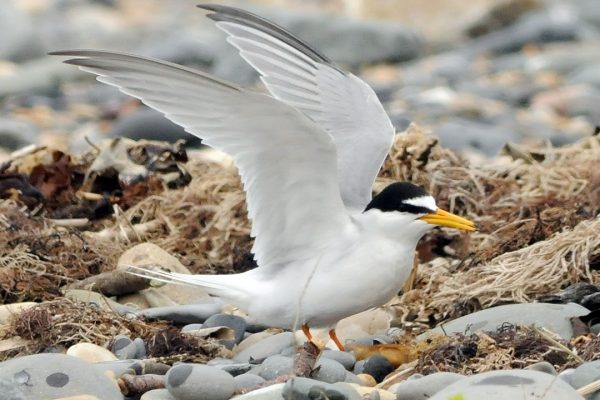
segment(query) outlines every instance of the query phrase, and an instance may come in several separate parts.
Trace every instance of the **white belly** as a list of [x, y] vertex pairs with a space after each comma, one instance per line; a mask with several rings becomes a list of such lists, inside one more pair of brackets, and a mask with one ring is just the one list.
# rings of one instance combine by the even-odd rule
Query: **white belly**
[[[343, 251], [333, 250], [311, 260], [282, 268], [276, 279], [271, 280], [271, 284], [261, 285], [263, 292], [252, 301], [248, 310], [250, 316], [258, 322], [271, 326], [289, 328], [307, 323], [311, 327], [332, 327], [341, 319], [368, 309], [383, 305], [396, 295], [410, 274], [414, 256], [414, 248], [400, 248], [398, 244], [387, 240], [367, 246], [359, 244]], [[263, 277], [255, 276], [265, 284]], [[345, 255], [340, 260], [340, 254]]]

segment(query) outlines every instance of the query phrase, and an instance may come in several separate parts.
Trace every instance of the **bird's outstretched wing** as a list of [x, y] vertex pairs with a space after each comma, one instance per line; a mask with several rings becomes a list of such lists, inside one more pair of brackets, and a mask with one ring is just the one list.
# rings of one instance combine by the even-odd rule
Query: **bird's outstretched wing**
[[193, 134], [202, 138], [205, 143], [232, 156], [239, 170], [247, 195], [248, 214], [252, 221], [252, 235], [256, 237], [253, 251], [260, 266], [284, 264], [288, 260], [311, 256], [335, 237], [351, 223], [340, 196], [337, 183], [335, 146], [331, 137], [302, 113], [290, 106], [265, 94], [250, 92], [201, 72], [170, 63], [121, 53], [85, 50], [55, 52], [50, 54], [75, 57], [64, 61], [85, 71], [98, 75], [97, 79], [141, 100]]
[[328, 59], [300, 39], [278, 26], [260, 17], [240, 9], [219, 5], [198, 5], [211, 12], [207, 16], [216, 21], [216, 25], [230, 36], [226, 39], [239, 50], [241, 56], [260, 73], [262, 80], [272, 95], [306, 114], [333, 137], [337, 148], [339, 185], [343, 200], [347, 208], [364, 210], [371, 198], [372, 185], [389, 150], [394, 137], [394, 128], [375, 93], [366, 83], [354, 75], [341, 70]]

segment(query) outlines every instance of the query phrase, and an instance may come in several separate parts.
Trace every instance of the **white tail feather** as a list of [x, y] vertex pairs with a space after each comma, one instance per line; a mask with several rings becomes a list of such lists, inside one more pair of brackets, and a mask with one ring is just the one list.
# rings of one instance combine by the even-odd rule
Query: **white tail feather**
[[205, 288], [210, 295], [236, 300], [247, 296], [247, 294], [238, 289], [220, 283], [214, 282], [221, 279], [233, 276], [207, 275], [191, 275], [150, 269], [127, 265], [126, 272], [141, 277], [167, 283], [180, 284]]

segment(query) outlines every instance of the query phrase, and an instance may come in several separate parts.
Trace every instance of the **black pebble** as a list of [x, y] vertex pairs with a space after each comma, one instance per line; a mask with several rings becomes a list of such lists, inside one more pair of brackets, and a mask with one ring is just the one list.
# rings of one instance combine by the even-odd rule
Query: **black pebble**
[[365, 363], [363, 368], [363, 372], [372, 376], [379, 383], [390, 373], [395, 370], [393, 366], [386, 358], [382, 356], [377, 355], [368, 358]]

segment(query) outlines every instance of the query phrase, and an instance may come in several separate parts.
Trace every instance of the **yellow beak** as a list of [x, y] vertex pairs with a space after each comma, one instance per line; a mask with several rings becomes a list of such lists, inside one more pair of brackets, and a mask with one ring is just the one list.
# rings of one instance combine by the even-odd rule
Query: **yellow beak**
[[431, 224], [441, 226], [445, 226], [468, 231], [475, 231], [476, 227], [474, 223], [469, 220], [448, 212], [438, 208], [436, 212], [417, 218]]

